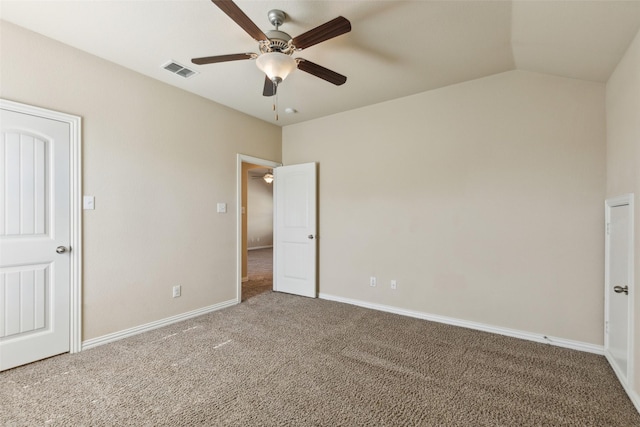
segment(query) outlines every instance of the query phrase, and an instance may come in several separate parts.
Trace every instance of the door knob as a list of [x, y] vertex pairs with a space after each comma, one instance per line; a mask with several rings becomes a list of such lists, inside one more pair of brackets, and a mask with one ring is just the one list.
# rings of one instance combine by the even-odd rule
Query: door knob
[[626, 295], [628, 295], [628, 286], [614, 286], [614, 292], [619, 293], [623, 293]]
[[309, 236], [308, 234], [308, 239], [312, 240], [313, 238], [314, 240], [314, 235], [310, 234]]
[[67, 248], [64, 246], [59, 246], [56, 248], [56, 252], [59, 254], [61, 254], [67, 252], [68, 248]]

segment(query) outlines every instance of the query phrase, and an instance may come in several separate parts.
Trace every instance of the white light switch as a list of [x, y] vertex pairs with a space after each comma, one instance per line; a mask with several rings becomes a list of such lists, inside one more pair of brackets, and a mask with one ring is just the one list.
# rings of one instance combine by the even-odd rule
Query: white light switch
[[217, 203], [217, 213], [226, 213], [227, 211], [227, 207], [226, 203]]
[[93, 196], [83, 196], [83, 209], [86, 210], [94, 210], [95, 208], [95, 197]]

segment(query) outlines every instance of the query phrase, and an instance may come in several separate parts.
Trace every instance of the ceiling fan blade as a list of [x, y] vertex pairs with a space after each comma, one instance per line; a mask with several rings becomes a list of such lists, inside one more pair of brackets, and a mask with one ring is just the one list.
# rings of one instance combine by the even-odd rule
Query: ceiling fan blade
[[292, 39], [292, 44], [298, 49], [304, 49], [319, 43], [346, 33], [351, 31], [351, 23], [345, 18], [340, 16], [326, 23], [308, 31]]
[[215, 63], [232, 61], [239, 60], [251, 59], [256, 55], [249, 53], [244, 53], [240, 54], [233, 54], [213, 56], [197, 58], [193, 58], [191, 61], [195, 64], [200, 65]]
[[298, 60], [297, 68], [303, 71], [325, 80], [338, 86], [346, 83], [347, 77], [338, 73], [321, 66], [312, 62], [302, 59]]
[[263, 91], [263, 96], [269, 97], [275, 95], [277, 90], [277, 85], [270, 79], [265, 74], [265, 79]]
[[231, 0], [211, 0], [217, 6], [252, 37], [257, 41], [268, 40], [268, 38], [244, 12]]

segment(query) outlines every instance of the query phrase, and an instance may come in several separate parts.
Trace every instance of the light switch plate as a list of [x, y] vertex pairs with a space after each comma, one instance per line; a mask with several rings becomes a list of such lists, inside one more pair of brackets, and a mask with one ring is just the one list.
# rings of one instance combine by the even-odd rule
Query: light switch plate
[[217, 203], [217, 213], [226, 213], [227, 211], [227, 207], [226, 203]]
[[93, 196], [83, 196], [83, 209], [86, 210], [94, 210], [95, 208], [95, 197]]

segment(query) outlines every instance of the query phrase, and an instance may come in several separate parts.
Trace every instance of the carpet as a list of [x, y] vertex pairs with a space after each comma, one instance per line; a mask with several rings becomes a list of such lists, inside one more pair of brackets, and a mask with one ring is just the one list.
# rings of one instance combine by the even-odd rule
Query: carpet
[[0, 373], [0, 425], [187, 426], [640, 426], [640, 417], [602, 356], [360, 308], [335, 302], [269, 292], [252, 297], [242, 304], [72, 355], [66, 354]]
[[249, 250], [247, 260], [248, 280], [242, 283], [242, 295], [241, 299], [243, 302], [250, 298], [265, 292], [270, 292], [273, 288], [272, 272], [273, 272], [273, 248], [264, 248], [260, 249]]
[[264, 248], [258, 249], [249, 250], [247, 256], [247, 274], [249, 279], [259, 278], [273, 275], [272, 274], [273, 268], [273, 248]]
[[265, 292], [271, 292], [273, 288], [273, 282], [271, 276], [266, 277], [262, 277], [254, 279], [250, 279], [242, 284], [242, 298], [241, 296], [243, 302], [250, 298]]

